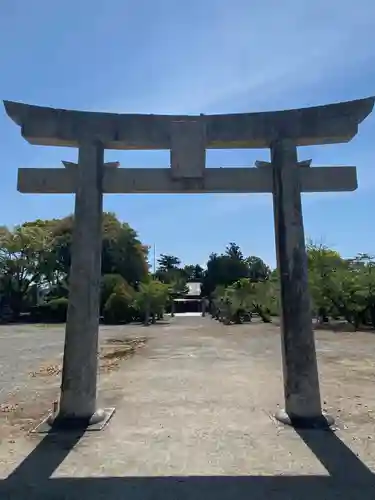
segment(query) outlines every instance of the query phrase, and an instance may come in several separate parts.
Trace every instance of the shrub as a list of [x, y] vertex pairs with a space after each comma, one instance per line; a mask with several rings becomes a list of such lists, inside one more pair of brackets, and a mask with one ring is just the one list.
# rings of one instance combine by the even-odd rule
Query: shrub
[[116, 324], [127, 323], [133, 320], [134, 312], [134, 308], [132, 307], [134, 296], [133, 289], [129, 290], [132, 287], [122, 285], [116, 287], [113, 293], [109, 297], [104, 306], [103, 311], [104, 322], [108, 324]]
[[109, 298], [114, 292], [115, 288], [123, 285], [127, 285], [126, 282], [122, 276], [118, 274], [104, 274], [101, 279], [100, 298], [100, 311], [103, 315], [104, 307], [107, 302]]
[[39, 322], [52, 323], [66, 322], [68, 303], [68, 299], [64, 297], [60, 297], [49, 301], [34, 308], [31, 313], [32, 320]]
[[138, 292], [135, 295], [135, 304], [145, 324], [148, 325], [150, 317], [152, 318], [152, 322], [156, 323], [156, 317], [162, 315], [168, 300], [169, 291], [170, 289], [168, 284], [164, 284], [158, 280], [153, 279], [146, 282], [140, 283]]

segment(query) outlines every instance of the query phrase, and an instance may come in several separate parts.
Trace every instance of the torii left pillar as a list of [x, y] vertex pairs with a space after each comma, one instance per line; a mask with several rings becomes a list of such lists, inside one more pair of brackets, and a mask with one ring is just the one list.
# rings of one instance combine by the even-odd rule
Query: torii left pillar
[[98, 338], [99, 332], [99, 301], [101, 270], [103, 184], [104, 158], [104, 148], [100, 142], [89, 141], [79, 145], [79, 157], [76, 175], [76, 190], [71, 268], [69, 278], [69, 301], [66, 328], [61, 393], [59, 412], [56, 417], [49, 422], [54, 428], [84, 428], [90, 430], [100, 430], [113, 414], [114, 409], [101, 410], [97, 409]]

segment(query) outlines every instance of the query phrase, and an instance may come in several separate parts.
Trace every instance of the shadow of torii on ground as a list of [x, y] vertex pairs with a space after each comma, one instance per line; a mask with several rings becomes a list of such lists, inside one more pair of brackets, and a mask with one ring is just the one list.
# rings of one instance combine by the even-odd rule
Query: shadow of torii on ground
[[13, 472], [8, 478], [0, 482], [0, 498], [13, 500], [58, 499], [80, 500], [84, 498], [109, 500], [127, 498], [134, 500], [161, 499], [165, 500], [188, 499], [201, 500], [246, 499], [260, 499], [311, 500], [316, 498], [349, 500], [353, 499], [370, 500], [375, 499], [375, 476], [347, 446], [331, 431], [304, 431], [298, 430], [297, 433], [326, 469], [330, 476], [307, 475], [303, 476], [187, 476], [135, 477], [94, 477], [80, 478], [68, 477], [51, 479], [51, 475], [55, 472], [84, 434], [47, 435]]

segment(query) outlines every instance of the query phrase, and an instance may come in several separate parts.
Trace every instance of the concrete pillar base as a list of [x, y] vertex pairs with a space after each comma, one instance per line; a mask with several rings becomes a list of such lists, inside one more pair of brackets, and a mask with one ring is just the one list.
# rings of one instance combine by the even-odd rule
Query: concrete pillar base
[[42, 433], [78, 431], [100, 431], [106, 426], [115, 412], [115, 408], [108, 408], [104, 409], [98, 409], [90, 418], [74, 417], [65, 417], [59, 414], [55, 416], [52, 414], [48, 415], [33, 432]]
[[284, 425], [288, 425], [300, 429], [329, 429], [334, 423], [334, 419], [332, 416], [325, 414], [318, 415], [314, 417], [304, 417], [292, 416], [287, 413], [283, 408], [275, 414], [275, 418]]

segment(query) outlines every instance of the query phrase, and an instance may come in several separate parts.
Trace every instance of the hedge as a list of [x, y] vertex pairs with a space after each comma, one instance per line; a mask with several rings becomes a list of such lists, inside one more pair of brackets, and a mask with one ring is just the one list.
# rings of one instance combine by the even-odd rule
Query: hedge
[[33, 321], [45, 323], [61, 323], [66, 321], [68, 304], [68, 298], [61, 297], [49, 301], [45, 303], [39, 305], [35, 307], [31, 310], [31, 318]]

